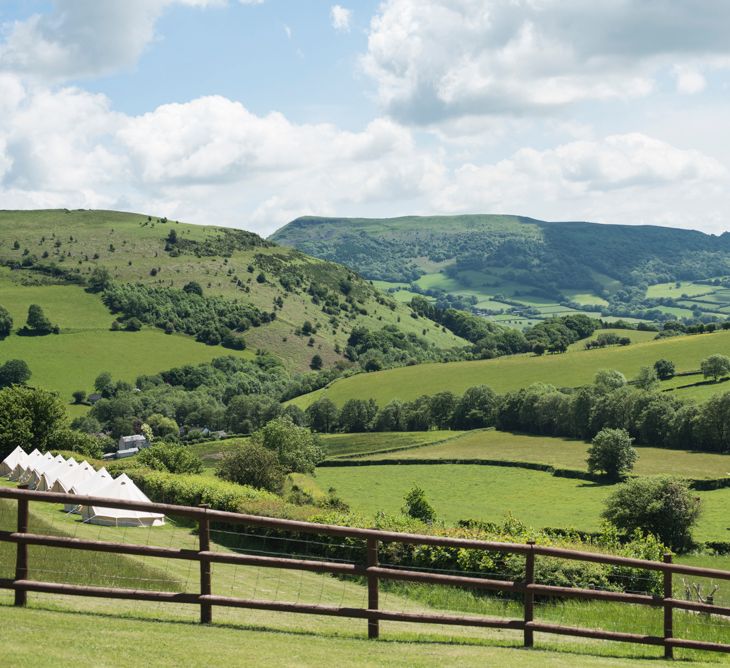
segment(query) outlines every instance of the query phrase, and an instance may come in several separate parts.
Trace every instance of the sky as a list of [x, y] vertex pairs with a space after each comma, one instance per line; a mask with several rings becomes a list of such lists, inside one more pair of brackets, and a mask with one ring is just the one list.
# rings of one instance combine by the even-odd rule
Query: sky
[[543, 219], [667, 225], [719, 234], [730, 229], [730, 6], [726, 0], [517, 0], [324, 0], [1, 0], [0, 5], [0, 209], [79, 208], [131, 210], [196, 223], [240, 227], [266, 235], [300, 215], [379, 217], [415, 214], [510, 213]]

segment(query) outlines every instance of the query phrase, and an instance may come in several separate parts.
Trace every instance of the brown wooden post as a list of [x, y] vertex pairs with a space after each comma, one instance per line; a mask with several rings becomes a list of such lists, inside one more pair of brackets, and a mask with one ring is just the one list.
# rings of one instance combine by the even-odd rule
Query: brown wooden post
[[[26, 543], [18, 542], [16, 552], [16, 562], [15, 581], [28, 579], [28, 546]], [[17, 533], [27, 533], [29, 526], [29, 501], [26, 499], [18, 499], [17, 504]], [[15, 597], [14, 602], [15, 606], [25, 606], [27, 602], [27, 591], [23, 589], [15, 589]], [[28, 484], [20, 485], [18, 489], [28, 489]]]
[[[524, 632], [524, 647], [533, 647], [534, 641], [534, 631], [526, 626], [534, 620], [534, 593], [528, 589], [525, 589], [524, 596], [524, 619], [525, 625]], [[535, 559], [534, 550], [530, 549], [526, 554], [525, 575], [525, 587], [534, 583]], [[533, 548], [535, 543], [534, 541], [528, 541], [528, 544]]]
[[[200, 557], [200, 592], [201, 596], [208, 596], [212, 594], [211, 579], [211, 563], [207, 558]], [[206, 552], [210, 550], [210, 524], [207, 515], [199, 518], [199, 552]], [[207, 602], [201, 602], [200, 607], [200, 620], [202, 624], [208, 624], [212, 623], [212, 605]], [[199, 504], [200, 508], [206, 509], [210, 508], [209, 504]]]
[[[665, 570], [663, 574], [663, 596], [664, 600], [663, 604], [664, 614], [664, 637], [665, 641], [673, 637], [673, 604], [666, 602], [673, 597], [672, 571]], [[665, 642], [664, 649], [664, 655], [665, 659], [673, 659], [673, 647]], [[663, 557], [664, 564], [672, 564], [672, 557], [671, 553], [665, 553]]]
[[[378, 610], [379, 606], [379, 582], [378, 575], [373, 573], [368, 573], [367, 577], [368, 581], [368, 610]], [[367, 567], [378, 567], [378, 547], [379, 541], [373, 537], [367, 537]], [[368, 639], [378, 639], [379, 635], [379, 619], [368, 619]]]

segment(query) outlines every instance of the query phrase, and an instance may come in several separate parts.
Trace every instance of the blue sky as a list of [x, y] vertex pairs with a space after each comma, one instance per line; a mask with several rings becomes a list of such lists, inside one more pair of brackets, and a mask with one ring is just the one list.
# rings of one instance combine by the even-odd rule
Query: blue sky
[[719, 233], [728, 229], [730, 142], [725, 128], [730, 98], [730, 4], [719, 0], [660, 2], [656, 0], [542, 0], [340, 0], [8, 0], [0, 4], [0, 208], [66, 207], [131, 209], [195, 222], [230, 225], [268, 233], [300, 214], [368, 216], [478, 212], [513, 213], [549, 219], [680, 226]]

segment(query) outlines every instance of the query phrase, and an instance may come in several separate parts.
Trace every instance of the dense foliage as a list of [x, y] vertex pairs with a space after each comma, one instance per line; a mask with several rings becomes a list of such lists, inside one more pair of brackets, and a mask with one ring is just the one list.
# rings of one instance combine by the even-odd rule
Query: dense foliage
[[594, 437], [588, 452], [587, 466], [590, 473], [600, 473], [613, 481], [632, 470], [638, 455], [632, 445], [633, 440], [625, 429], [616, 429], [604, 428]]
[[284, 470], [279, 461], [277, 453], [259, 444], [253, 443], [245, 443], [226, 450], [216, 472], [217, 477], [231, 482], [277, 493], [282, 493], [285, 477]]
[[271, 321], [276, 315], [264, 312], [251, 304], [242, 301], [215, 296], [204, 296], [193, 290], [151, 287], [139, 284], [121, 283], [112, 283], [103, 291], [103, 300], [113, 313], [121, 314], [125, 325], [136, 319], [162, 329], [169, 333], [182, 332], [196, 337], [199, 341], [212, 345], [222, 344], [230, 348], [241, 349], [245, 346], [240, 334], [252, 327]]
[[638, 530], [656, 535], [665, 544], [677, 550], [686, 549], [692, 545], [691, 529], [696, 522], [700, 512], [700, 499], [695, 496], [683, 480], [665, 478], [640, 478], [629, 481], [618, 488], [607, 500], [604, 517], [619, 529], [629, 534]]

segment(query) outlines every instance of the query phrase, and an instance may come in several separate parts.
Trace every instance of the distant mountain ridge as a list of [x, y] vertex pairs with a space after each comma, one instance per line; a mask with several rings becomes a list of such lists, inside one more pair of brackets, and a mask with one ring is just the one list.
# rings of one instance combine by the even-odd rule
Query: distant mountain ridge
[[440, 270], [452, 278], [469, 271], [500, 277], [558, 295], [562, 289], [585, 289], [607, 297], [606, 277], [615, 281], [614, 289], [678, 280], [695, 280], [730, 274], [730, 232], [715, 236], [698, 231], [655, 226], [609, 225], [586, 222], [549, 222], [520, 216], [483, 214], [451, 216], [411, 216], [383, 219], [300, 217], [278, 230], [269, 239], [321, 258], [346, 264], [371, 279], [395, 282], [411, 282], [428, 273]]

